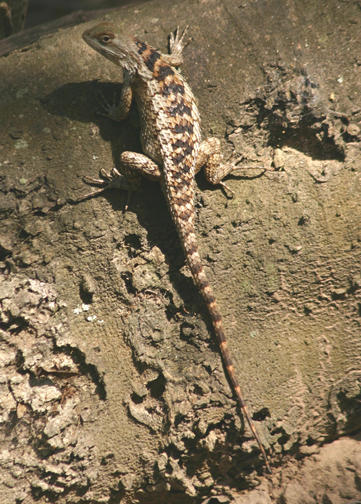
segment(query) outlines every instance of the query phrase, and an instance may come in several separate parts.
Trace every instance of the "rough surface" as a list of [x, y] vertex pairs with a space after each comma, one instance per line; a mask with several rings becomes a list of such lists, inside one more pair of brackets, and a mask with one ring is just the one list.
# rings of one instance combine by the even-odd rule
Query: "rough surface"
[[98, 475], [100, 462], [94, 444], [89, 444], [89, 428], [102, 405], [103, 384], [94, 367], [87, 364], [85, 355], [69, 342], [67, 326], [56, 316], [62, 310], [54, 287], [35, 279], [28, 279], [13, 273], [0, 283], [0, 363], [2, 371], [0, 381], [1, 470], [0, 483], [3, 502], [22, 502], [28, 495], [30, 490], [34, 498], [44, 494], [55, 497], [74, 488], [87, 491]]
[[360, 504], [360, 480], [361, 463], [360, 444], [360, 435], [354, 439], [344, 438], [335, 441], [321, 448], [313, 447], [308, 453], [309, 457], [304, 460], [303, 464], [290, 463], [280, 472], [272, 478], [272, 482], [262, 482], [258, 488], [239, 495], [233, 493], [217, 495], [205, 500], [201, 504], [270, 504], [275, 502], [281, 504], [318, 504], [322, 503], [341, 504]]
[[360, 499], [359, 438], [342, 437], [360, 430], [360, 319], [361, 313], [360, 230], [360, 10], [357, 2], [329, 2], [321, 8], [312, 2], [245, 2], [155, 2], [120, 10], [113, 20], [158, 47], [164, 48], [166, 34], [178, 24], [191, 24], [192, 41], [185, 51], [185, 74], [199, 102], [205, 134], [225, 138], [223, 150], [243, 155], [241, 174], [228, 182], [237, 195], [231, 201], [199, 180], [197, 227], [202, 254], [222, 311], [238, 377], [276, 469], [272, 479], [264, 479], [256, 446], [240, 421], [199, 299], [193, 286], [159, 187], [146, 181], [124, 215], [126, 195], [115, 192], [74, 207], [68, 201], [86, 190], [80, 178], [116, 164], [122, 150], [138, 150], [136, 113], [120, 126], [95, 115], [96, 94], [100, 90], [110, 97], [119, 89], [120, 73], [91, 52], [80, 39], [84, 26], [64, 30], [0, 60], [2, 120], [0, 126], [0, 264], [3, 274], [0, 290], [1, 366], [1, 490], [9, 502], [121, 502], [294, 503], [298, 502], [346, 504]]

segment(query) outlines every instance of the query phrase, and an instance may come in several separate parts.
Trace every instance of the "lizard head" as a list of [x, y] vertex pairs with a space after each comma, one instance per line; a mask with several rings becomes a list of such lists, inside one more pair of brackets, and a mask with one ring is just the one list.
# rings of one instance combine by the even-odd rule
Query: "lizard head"
[[137, 74], [142, 67], [142, 61], [134, 38], [121, 35], [117, 32], [113, 24], [105, 22], [103, 22], [85, 31], [82, 36], [85, 42], [95, 50], [103, 55], [108, 59], [128, 72], [131, 76]]

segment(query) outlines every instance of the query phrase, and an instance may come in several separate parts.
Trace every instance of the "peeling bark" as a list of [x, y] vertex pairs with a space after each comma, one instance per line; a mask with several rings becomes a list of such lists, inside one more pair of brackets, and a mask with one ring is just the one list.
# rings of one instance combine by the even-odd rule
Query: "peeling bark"
[[185, 52], [184, 72], [200, 103], [204, 133], [221, 137], [225, 152], [239, 154], [241, 170], [228, 181], [236, 195], [231, 201], [199, 177], [196, 204], [201, 252], [222, 312], [237, 375], [275, 468], [272, 477], [265, 476], [255, 442], [238, 415], [201, 300], [194, 287], [158, 185], [145, 181], [127, 211], [122, 212], [127, 196], [113, 191], [75, 206], [70, 201], [86, 191], [81, 178], [117, 164], [122, 150], [139, 150], [136, 110], [120, 125], [95, 115], [98, 91], [111, 98], [118, 91], [122, 72], [88, 49], [80, 37], [86, 25], [67, 28], [0, 59], [1, 144], [0, 185], [0, 367], [0, 491], [8, 502], [36, 503], [41, 498], [60, 503], [93, 502], [166, 503], [347, 503], [360, 498], [359, 461], [360, 397], [361, 234], [360, 195], [360, 11], [357, 2], [317, 4], [307, 1], [234, 3], [213, 1], [154, 1], [133, 7], [124, 7], [112, 15], [113, 21], [164, 50], [167, 32], [190, 22], [191, 41]]

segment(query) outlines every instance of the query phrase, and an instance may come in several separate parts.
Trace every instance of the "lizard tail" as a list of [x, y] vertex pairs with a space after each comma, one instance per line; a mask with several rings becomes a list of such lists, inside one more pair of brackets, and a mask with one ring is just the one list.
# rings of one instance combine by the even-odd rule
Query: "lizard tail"
[[265, 463], [267, 470], [271, 473], [270, 467], [266, 453], [255, 426], [248, 411], [235, 371], [228, 347], [224, 332], [222, 318], [217, 306], [213, 291], [203, 267], [201, 259], [199, 254], [197, 241], [194, 230], [193, 215], [189, 215], [186, 222], [177, 214], [179, 209], [172, 209], [172, 214], [178, 230], [184, 250], [186, 259], [196, 285], [201, 293], [207, 307], [210, 316], [214, 331], [220, 350], [226, 373], [243, 415], [247, 422], [258, 445]]
[[[189, 88], [176, 72], [163, 62], [159, 61], [156, 73], [157, 85], [156, 92], [161, 81], [162, 98], [166, 97], [164, 105], [157, 115], [158, 138], [163, 162], [163, 174], [162, 179], [163, 189], [184, 250], [186, 259], [195, 282], [204, 299], [210, 315], [228, 378], [243, 414], [259, 446], [269, 472], [270, 468], [266, 454], [254, 424], [248, 412], [234, 369], [223, 330], [222, 319], [216, 304], [215, 298], [200, 259], [194, 225], [194, 182], [195, 162], [197, 158], [201, 138], [200, 133], [200, 120], [198, 110]], [[171, 99], [167, 98], [172, 89]]]

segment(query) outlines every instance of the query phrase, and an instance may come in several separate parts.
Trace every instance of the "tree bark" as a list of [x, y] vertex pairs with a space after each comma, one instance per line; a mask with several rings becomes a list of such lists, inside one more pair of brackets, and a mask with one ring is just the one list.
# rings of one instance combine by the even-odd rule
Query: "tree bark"
[[0, 59], [0, 157], [0, 245], [2, 274], [0, 289], [0, 490], [6, 502], [36, 503], [42, 497], [57, 503], [83, 502], [250, 503], [347, 502], [361, 497], [359, 483], [348, 474], [360, 472], [360, 350], [361, 284], [360, 135], [360, 8], [358, 2], [264, 1], [259, 2], [154, 0], [107, 15], [119, 26], [165, 51], [167, 34], [178, 26], [190, 25], [183, 72], [199, 101], [204, 136], [219, 136], [225, 153], [239, 155], [241, 169], [226, 181], [236, 194], [232, 200], [199, 177], [196, 201], [198, 235], [201, 253], [221, 310], [237, 376], [275, 470], [272, 476], [265, 475], [257, 447], [237, 412], [205, 310], [186, 267], [177, 235], [158, 185], [145, 181], [125, 212], [126, 194], [114, 191], [75, 205], [71, 201], [88, 191], [81, 178], [116, 165], [123, 150], [140, 150], [136, 109], [123, 123], [116, 124], [96, 114], [99, 91], [110, 99], [120, 91], [121, 70], [84, 45], [80, 35], [90, 23], [64, 29]]

